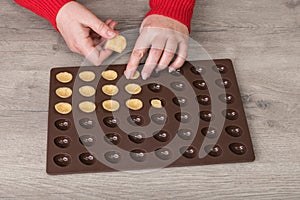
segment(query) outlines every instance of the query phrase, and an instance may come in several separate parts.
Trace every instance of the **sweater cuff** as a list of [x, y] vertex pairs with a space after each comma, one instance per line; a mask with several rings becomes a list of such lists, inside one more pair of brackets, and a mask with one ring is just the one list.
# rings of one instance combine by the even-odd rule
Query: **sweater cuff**
[[190, 26], [194, 8], [195, 2], [195, 0], [150, 0], [150, 6], [151, 10], [145, 15], [147, 16], [155, 14], [166, 16], [176, 20], [187, 26], [187, 27], [190, 32]]
[[38, 15], [48, 20], [57, 31], [56, 18], [56, 17], [59, 11], [65, 4], [75, 0], [15, 0], [15, 2], [24, 7], [32, 11]]

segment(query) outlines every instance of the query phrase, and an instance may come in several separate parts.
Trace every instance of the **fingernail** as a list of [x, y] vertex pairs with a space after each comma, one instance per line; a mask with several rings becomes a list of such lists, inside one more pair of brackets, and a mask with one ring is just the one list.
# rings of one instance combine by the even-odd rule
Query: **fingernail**
[[129, 79], [127, 80], [131, 79], [132, 76], [134, 72], [133, 70], [126, 70], [125, 72], [124, 70], [124, 74], [126, 78], [127, 79]]
[[150, 74], [148, 73], [142, 72], [142, 79], [145, 80], [148, 78], [149, 78]]
[[170, 74], [172, 72], [175, 71], [175, 69], [170, 67], [169, 68], [168, 70]]
[[107, 33], [109, 37], [112, 37], [116, 35], [116, 33], [112, 31], [108, 30]]

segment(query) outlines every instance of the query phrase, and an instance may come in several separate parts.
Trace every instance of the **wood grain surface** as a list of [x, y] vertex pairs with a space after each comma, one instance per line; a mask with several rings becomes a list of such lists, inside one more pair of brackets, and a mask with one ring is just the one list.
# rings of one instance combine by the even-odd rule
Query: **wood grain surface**
[[[153, 171], [144, 171], [137, 173], [122, 172], [50, 176], [45, 172], [48, 94], [50, 69], [55, 66], [69, 66], [80, 65], [84, 58], [69, 51], [60, 35], [44, 20], [17, 5], [11, 0], [1, 0], [0, 5], [0, 198], [7, 199], [13, 198], [22, 199], [300, 199], [300, 24], [300, 0], [197, 0], [193, 18], [191, 36], [205, 48], [213, 58], [231, 58], [234, 62], [256, 154], [256, 159], [254, 163], [231, 164], [165, 169]], [[82, 0], [81, 2], [102, 19], [110, 17], [119, 22], [118, 28], [122, 31], [138, 27], [149, 7], [147, 0], [100, 0]]]

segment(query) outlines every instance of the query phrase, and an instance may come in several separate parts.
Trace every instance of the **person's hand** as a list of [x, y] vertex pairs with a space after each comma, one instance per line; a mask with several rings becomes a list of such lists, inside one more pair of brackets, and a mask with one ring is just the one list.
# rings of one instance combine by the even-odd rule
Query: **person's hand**
[[76, 2], [72, 1], [63, 6], [59, 11], [56, 18], [57, 26], [59, 31], [63, 37], [67, 45], [71, 51], [84, 55], [85, 57], [95, 65], [99, 65], [107, 58], [111, 55], [112, 51], [102, 49], [100, 45], [97, 44], [101, 43], [104, 39], [110, 39], [116, 36], [117, 32], [114, 29], [117, 24], [117, 22], [111, 19], [107, 19], [105, 23], [100, 20], [92, 13], [86, 8], [80, 4]]
[[[137, 40], [129, 61], [126, 69], [124, 73], [127, 79], [131, 78], [138, 67], [141, 60], [150, 48], [150, 50], [144, 66], [141, 73], [144, 80], [146, 80], [151, 74], [154, 69], [157, 72], [163, 70], [169, 67], [169, 72], [173, 71], [181, 67], [184, 63], [187, 56], [188, 46], [188, 40], [189, 32], [187, 27], [183, 24], [173, 19], [164, 16], [158, 15], [150, 15], [143, 20], [140, 31], [140, 35]], [[172, 64], [171, 62], [174, 57], [176, 57]]]

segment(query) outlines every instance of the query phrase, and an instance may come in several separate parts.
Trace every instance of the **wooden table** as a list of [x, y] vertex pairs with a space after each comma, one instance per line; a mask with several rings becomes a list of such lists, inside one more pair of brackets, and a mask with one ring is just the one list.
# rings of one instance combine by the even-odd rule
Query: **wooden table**
[[[257, 159], [252, 163], [215, 165], [183, 168], [170, 168], [148, 173], [133, 174], [126, 172], [85, 174], [57, 176], [50, 176], [45, 173], [49, 73], [50, 69], [55, 66], [66, 66], [79, 65], [84, 58], [72, 53], [68, 50], [61, 37], [46, 21], [18, 6], [11, 0], [1, 0], [0, 5], [0, 176], [0, 198], [37, 199], [81, 199], [85, 198], [94, 199], [239, 199], [300, 199], [300, 193], [300, 55], [300, 0], [250, 0], [246, 1], [234, 0], [201, 0], [197, 1], [192, 24], [192, 38], [201, 43], [213, 58], [231, 58], [234, 63], [251, 132]], [[129, 0], [90, 1], [80, 1], [101, 18], [111, 17], [120, 23], [119, 27], [121, 31], [138, 27], [144, 15], [149, 8], [146, 0]]]

